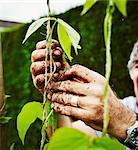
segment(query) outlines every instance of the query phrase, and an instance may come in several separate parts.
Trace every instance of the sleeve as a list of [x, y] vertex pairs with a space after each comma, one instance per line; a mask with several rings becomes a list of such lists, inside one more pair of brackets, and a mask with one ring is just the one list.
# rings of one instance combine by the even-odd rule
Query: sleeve
[[127, 97], [122, 100], [120, 100], [123, 104], [133, 111], [135, 112], [136, 106], [136, 98], [132, 96], [128, 96], [130, 97]]

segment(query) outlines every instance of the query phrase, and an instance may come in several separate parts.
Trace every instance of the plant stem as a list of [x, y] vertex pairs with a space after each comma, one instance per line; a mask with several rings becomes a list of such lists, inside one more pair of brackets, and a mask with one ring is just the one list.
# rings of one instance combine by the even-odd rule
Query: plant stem
[[[53, 20], [55, 21], [53, 25], [52, 24], [52, 28], [50, 28], [50, 19], [49, 19], [47, 23], [47, 28], [46, 26], [47, 32], [46, 40], [47, 46], [46, 44], [46, 49], [50, 57], [50, 73], [49, 80], [47, 74], [48, 76], [47, 61], [48, 57], [46, 54], [45, 59], [46, 66], [45, 69], [45, 84], [44, 88], [43, 103], [43, 123], [41, 133], [42, 134], [41, 143], [40, 149], [42, 150], [44, 146], [46, 140], [46, 136], [48, 124], [50, 122], [48, 122], [52, 114], [52, 120], [53, 120], [54, 120], [54, 116], [53, 109], [50, 108], [50, 111], [48, 110], [46, 105], [48, 105], [47, 102], [48, 98], [47, 100], [47, 86], [50, 81], [51, 81], [52, 77], [54, 74], [56, 70], [56, 66], [54, 61], [52, 57], [51, 42], [52, 44], [52, 36], [54, 28], [57, 22], [57, 20]], [[51, 13], [50, 8], [49, 0], [47, 2], [48, 12], [48, 16], [46, 17], [50, 18], [50, 13]], [[51, 130], [52, 128], [52, 133], [54, 132], [54, 128], [53, 124], [52, 125]], [[52, 123], [54, 122], [52, 121]]]
[[104, 137], [107, 131], [109, 120], [108, 104], [108, 93], [109, 83], [111, 72], [112, 59], [111, 58], [111, 50], [110, 52], [111, 48], [110, 46], [111, 44], [111, 35], [112, 19], [112, 14], [114, 10], [112, 0], [109, 0], [109, 4], [108, 4], [105, 18], [104, 23], [104, 35], [106, 50], [106, 64], [105, 68], [106, 72], [105, 77], [106, 77], [106, 81], [104, 89], [104, 113], [103, 128], [103, 135]]
[[[46, 103], [47, 97], [46, 99], [47, 95], [47, 87], [48, 81], [47, 83], [48, 78], [47, 73], [48, 73], [47, 66], [48, 68], [47, 63], [48, 56], [46, 53], [45, 60], [45, 83], [44, 87], [43, 102], [43, 123], [41, 132], [42, 136], [41, 141], [40, 150], [42, 150], [44, 146], [46, 139], [46, 132], [47, 126], [46, 128], [45, 123], [47, 119]], [[50, 30], [50, 20], [48, 20], [46, 28], [47, 32], [46, 41], [47, 45], [46, 46], [46, 51], [49, 52], [50, 50], [50, 46], [48, 42], [49, 42]], [[47, 0], [48, 13], [47, 17], [50, 17], [50, 7], [49, 0]]]

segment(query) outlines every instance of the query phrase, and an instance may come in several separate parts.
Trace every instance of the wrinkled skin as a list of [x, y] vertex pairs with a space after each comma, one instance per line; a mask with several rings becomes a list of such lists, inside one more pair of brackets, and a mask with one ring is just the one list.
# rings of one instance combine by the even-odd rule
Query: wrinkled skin
[[[42, 94], [44, 91], [44, 87], [45, 71], [46, 62], [45, 64], [45, 58], [46, 54], [48, 56], [47, 63], [47, 69], [49, 73], [50, 63], [50, 57], [47, 51], [46, 50], [46, 41], [44, 40], [45, 41], [41, 41], [36, 44], [36, 51], [35, 49], [32, 53], [31, 59], [32, 63], [30, 69], [35, 87], [41, 91]], [[52, 56], [54, 60], [56, 67], [56, 71], [54, 75], [53, 74], [53, 79], [58, 80], [59, 74], [58, 72], [62, 72], [65, 69], [69, 67], [67, 63], [65, 64], [63, 63], [62, 52], [62, 51], [60, 47], [58, 47], [58, 42], [56, 40], [52, 40], [51, 46], [52, 52]], [[49, 74], [48, 72], [48, 79], [50, 75], [51, 76], [50, 72]]]
[[[70, 68], [63, 65], [62, 60], [62, 54], [61, 52], [57, 59], [54, 61], [59, 64], [59, 68], [62, 72], [58, 77], [58, 81], [49, 83], [48, 86], [49, 90], [53, 91], [48, 94], [48, 98], [53, 102], [55, 111], [63, 115], [69, 116], [81, 120], [86, 124], [92, 128], [98, 130], [102, 130], [103, 124], [102, 125], [103, 119], [103, 114], [104, 110], [103, 103], [103, 91], [105, 83], [105, 78], [100, 74], [80, 65], [75, 65]], [[109, 120], [108, 133], [112, 135], [120, 140], [124, 140], [126, 137], [126, 129], [135, 123], [136, 119], [135, 113], [130, 110], [123, 105], [118, 99], [110, 87], [109, 86], [108, 93], [109, 98], [108, 100], [109, 116]], [[46, 53], [46, 50], [42, 50], [40, 49], [45, 48], [42, 43], [37, 44], [35, 52], [32, 53], [32, 61], [31, 70], [35, 86], [42, 92], [44, 87], [44, 72], [45, 64], [43, 59]], [[73, 96], [78, 96], [78, 103], [77, 107], [71, 106], [71, 100]], [[55, 51], [62, 52], [54, 48], [52, 54], [55, 55]], [[57, 67], [58, 69], [58, 64]]]
[[[74, 65], [63, 74], [63, 78], [71, 78], [72, 74], [76, 79], [78, 75], [80, 79], [81, 78], [85, 80], [86, 81], [82, 83], [74, 81], [68, 80], [59, 82], [51, 83], [48, 87], [56, 92], [54, 93], [49, 93], [48, 97], [49, 97], [54, 104], [54, 109], [55, 111], [65, 115], [74, 117], [83, 121], [88, 125], [93, 128], [97, 130], [102, 130], [103, 124], [102, 126], [103, 118], [104, 107], [103, 104], [103, 95], [105, 80], [105, 78], [99, 74], [84, 67], [79, 65]], [[108, 92], [109, 100], [108, 98], [109, 116], [110, 120], [109, 122], [108, 133], [109, 133], [114, 136], [121, 140], [121, 139], [125, 139], [126, 135], [126, 134], [125, 130], [135, 122], [135, 114], [127, 108], [120, 102], [111, 89], [112, 88], [109, 88]], [[77, 107], [70, 106], [71, 102], [71, 98], [76, 95], [79, 96], [78, 105]], [[66, 92], [64, 93], [58, 93], [60, 92]]]

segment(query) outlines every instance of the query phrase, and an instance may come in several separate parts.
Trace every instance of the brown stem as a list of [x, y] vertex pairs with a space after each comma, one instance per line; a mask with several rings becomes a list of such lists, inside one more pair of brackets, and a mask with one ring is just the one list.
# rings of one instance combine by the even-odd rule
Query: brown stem
[[4, 98], [4, 93], [3, 80], [3, 71], [2, 58], [2, 54], [1, 41], [1, 33], [0, 35], [0, 113], [3, 111], [5, 103]]
[[[0, 117], [4, 112], [5, 102], [5, 98], [4, 94], [5, 96], [4, 92], [3, 79], [3, 72], [2, 57], [2, 53], [1, 38], [1, 32], [0, 34]], [[6, 150], [7, 148], [7, 136], [6, 125], [4, 124], [0, 124], [0, 150]]]

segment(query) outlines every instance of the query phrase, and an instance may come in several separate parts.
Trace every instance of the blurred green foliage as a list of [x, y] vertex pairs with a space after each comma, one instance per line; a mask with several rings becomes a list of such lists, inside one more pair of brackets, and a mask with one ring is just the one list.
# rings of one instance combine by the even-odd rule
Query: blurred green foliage
[[[27, 24], [15, 30], [2, 33], [2, 45], [3, 57], [4, 75], [4, 79], [5, 93], [12, 96], [7, 100], [7, 104], [6, 108], [7, 112], [7, 116], [13, 117], [12, 118], [8, 125], [8, 145], [11, 145], [11, 143], [15, 142], [15, 149], [20, 150], [24, 149], [29, 150], [36, 149], [36, 147], [39, 147], [40, 137], [40, 132], [41, 122], [37, 120], [35, 124], [33, 124], [27, 134], [24, 147], [22, 146], [17, 133], [16, 120], [17, 116], [24, 104], [30, 101], [41, 101], [42, 97], [40, 93], [34, 88], [31, 77], [30, 70], [31, 59], [30, 61], [31, 52], [35, 49], [35, 44], [39, 41], [45, 39], [45, 37], [39, 33], [42, 32], [45, 34], [45, 27], [40, 28], [35, 34], [31, 36], [27, 42], [23, 46], [22, 44], [25, 34], [29, 24]], [[133, 90], [133, 86], [131, 81], [129, 75], [126, 65], [131, 51], [134, 43], [138, 40], [138, 20], [138, 2], [132, 2], [128, 1], [128, 15], [125, 19], [118, 11], [115, 11], [113, 18], [112, 47], [112, 53], [113, 61], [111, 81], [110, 84], [120, 98], [126, 97], [126, 96], [134, 94]], [[104, 75], [105, 53], [105, 48], [103, 38], [103, 23], [105, 12], [106, 5], [100, 1], [84, 16], [80, 16], [80, 14], [82, 7], [75, 8], [57, 17], [61, 18], [70, 24], [80, 33], [82, 37], [81, 42], [82, 50], [79, 51], [79, 55], [77, 56], [74, 55], [74, 59], [72, 64], [77, 63], [81, 64], [90, 68]], [[57, 39], [55, 32], [53, 38]]]
[[9, 122], [8, 127], [8, 145], [9, 145], [14, 142], [15, 142], [15, 148], [18, 149], [27, 149], [29, 148], [34, 149], [36, 148], [40, 138], [41, 133], [40, 132], [40, 127], [41, 123], [39, 120], [37, 124], [33, 125], [34, 130], [30, 130], [27, 137], [26, 138], [27, 143], [26, 141], [24, 148], [22, 145], [20, 140], [19, 139], [17, 132], [16, 122], [17, 116], [24, 104], [30, 101], [36, 100], [37, 101], [41, 101], [42, 97], [40, 93], [33, 86], [30, 72], [30, 68], [31, 60], [30, 61], [31, 51], [36, 48], [35, 47], [35, 43], [39, 40], [38, 39], [42, 40], [42, 36], [38, 34], [38, 38], [36, 41], [36, 37], [32, 37], [32, 41], [29, 41], [22, 45], [22, 42], [26, 31], [28, 27], [28, 25], [24, 25], [24, 26], [13, 31], [7, 32], [2, 33], [2, 43], [3, 59], [4, 75], [4, 79], [5, 93], [11, 96], [12, 97], [8, 98], [6, 108], [7, 112], [7, 116], [13, 117], [11, 118], [13, 119]]

